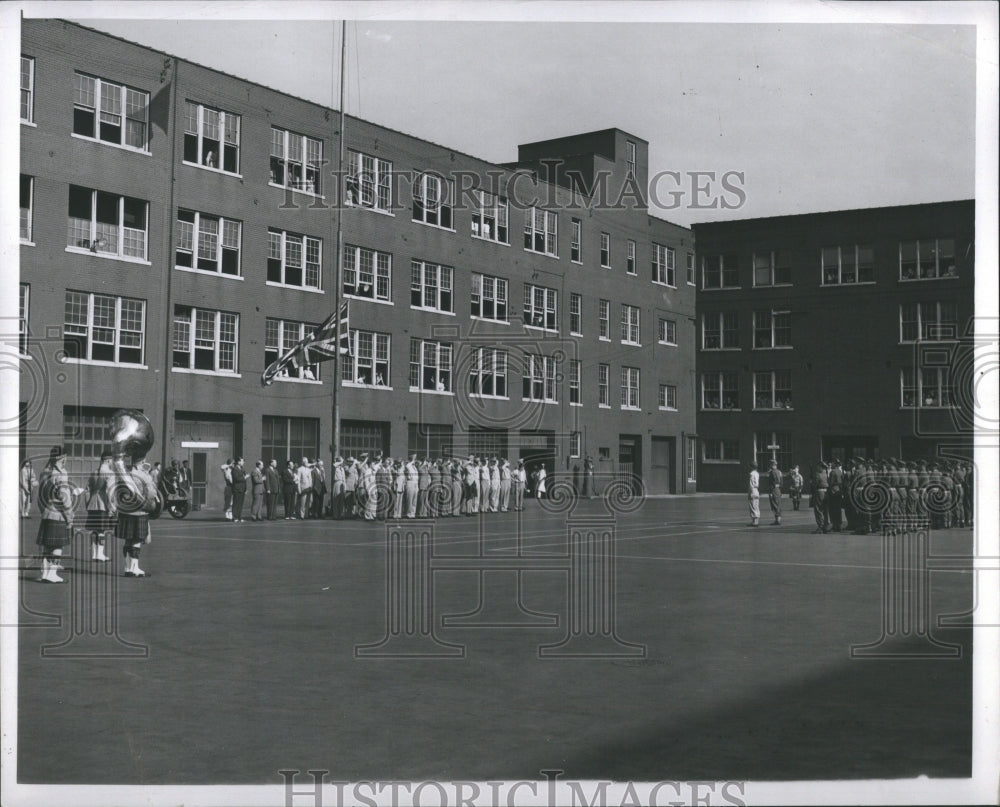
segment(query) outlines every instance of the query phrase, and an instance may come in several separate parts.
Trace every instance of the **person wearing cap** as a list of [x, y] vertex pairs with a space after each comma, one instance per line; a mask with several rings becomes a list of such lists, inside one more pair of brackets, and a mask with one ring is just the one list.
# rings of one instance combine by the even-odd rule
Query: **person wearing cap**
[[65, 455], [60, 445], [51, 449], [48, 462], [40, 475], [38, 503], [42, 519], [36, 540], [42, 556], [42, 572], [39, 582], [52, 583], [62, 583], [66, 581], [58, 575], [63, 548], [70, 542], [74, 515], [74, 492], [64, 465]]
[[427, 472], [429, 476], [429, 484], [427, 492], [427, 513], [429, 517], [435, 518], [439, 515], [445, 500], [441, 484], [441, 474], [439, 461], [428, 462]]
[[769, 486], [769, 504], [775, 519], [772, 525], [780, 525], [781, 521], [781, 502], [783, 473], [778, 469], [776, 460], [772, 459], [770, 463], [768, 476]]
[[453, 458], [446, 466], [446, 476], [449, 480], [451, 485], [450, 516], [455, 517], [461, 516], [464, 496], [464, 486], [462, 480], [462, 468], [461, 463], [457, 458]]
[[420, 473], [417, 458], [417, 454], [413, 453], [404, 467], [405, 483], [405, 504], [404, 509], [406, 518], [415, 518], [417, 514], [417, 504], [419, 488], [418, 482]]
[[834, 458], [828, 476], [829, 489], [828, 496], [828, 510], [830, 522], [834, 532], [840, 532], [842, 524], [842, 514], [844, 475], [839, 458]]
[[756, 461], [750, 462], [750, 469], [748, 483], [748, 498], [751, 521], [750, 526], [755, 527], [759, 526], [760, 511], [759, 506], [759, 475]]
[[500, 462], [500, 484], [499, 507], [499, 512], [508, 512], [509, 506], [512, 477], [511, 470], [507, 458], [502, 458]]
[[490, 481], [489, 470], [486, 456], [481, 458], [480, 463], [477, 469], [478, 475], [478, 489], [479, 495], [478, 510], [481, 514], [488, 512], [489, 506], [489, 495]]
[[364, 493], [364, 503], [363, 518], [367, 521], [374, 521], [377, 515], [379, 500], [379, 492], [377, 484], [375, 461], [373, 457], [367, 457], [361, 468], [360, 486]]
[[820, 461], [815, 466], [811, 482], [812, 492], [811, 500], [816, 526], [815, 533], [830, 533], [830, 526], [829, 513], [827, 508], [828, 500], [829, 481], [826, 462]]
[[344, 496], [346, 476], [343, 458], [339, 455], [334, 457], [333, 470], [333, 476], [331, 488], [331, 500], [330, 505], [333, 518], [338, 520], [344, 518]]
[[150, 476], [140, 465], [141, 458], [126, 453], [116, 459], [113, 466], [116, 474], [116, 481], [114, 502], [117, 513], [116, 533], [118, 538], [123, 541], [123, 555], [125, 559], [124, 577], [144, 578], [150, 575], [138, 566], [142, 545], [151, 541], [149, 522], [151, 514], [158, 515], [160, 504], [157, 491]]
[[595, 498], [596, 494], [594, 471], [594, 464], [592, 456], [588, 455], [585, 459], [584, 464], [584, 496], [590, 499]]
[[115, 474], [112, 464], [113, 454], [109, 451], [104, 451], [101, 456], [99, 467], [88, 477], [86, 507], [87, 511], [86, 530], [90, 533], [92, 555], [90, 560], [98, 562], [107, 562], [111, 559], [104, 553], [108, 533], [114, 535], [115, 525], [114, 494]]
[[790, 497], [795, 511], [799, 511], [802, 496], [802, 492], [804, 484], [804, 480], [799, 470], [799, 465], [793, 465], [790, 476]]
[[342, 518], [352, 519], [357, 516], [358, 498], [357, 490], [360, 474], [358, 461], [352, 455], [346, 459], [344, 468], [345, 472], [344, 504], [342, 512]]
[[379, 504], [378, 509], [378, 518], [385, 521], [393, 515], [394, 507], [394, 487], [393, 462], [392, 458], [387, 456], [380, 460], [376, 472]]
[[471, 454], [464, 464], [462, 472], [463, 473], [464, 491], [463, 505], [464, 511], [467, 516], [473, 515], [478, 512], [478, 503], [479, 499], [478, 486], [479, 479], [478, 466], [474, 458]]
[[403, 517], [404, 498], [406, 483], [406, 478], [403, 460], [399, 459], [393, 461], [392, 467], [390, 471], [392, 479], [393, 501], [393, 507], [392, 514], [393, 518], [397, 520]]
[[526, 473], [523, 459], [519, 459], [516, 466], [512, 472], [513, 506], [513, 511], [523, 511], [524, 494], [526, 485]]

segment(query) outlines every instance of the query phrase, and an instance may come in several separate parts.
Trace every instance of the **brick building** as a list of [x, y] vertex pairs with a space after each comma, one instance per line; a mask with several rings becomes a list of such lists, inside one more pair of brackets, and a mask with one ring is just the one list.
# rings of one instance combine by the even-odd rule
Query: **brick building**
[[697, 306], [698, 481], [701, 491], [743, 491], [750, 460], [763, 466], [774, 455], [784, 471], [797, 463], [803, 471], [818, 458], [971, 456], [972, 406], [971, 344], [974, 307], [974, 202], [958, 201], [699, 224], [694, 225], [700, 273]]
[[[118, 406], [141, 408], [158, 434], [151, 460], [189, 459], [194, 470], [196, 498], [209, 509], [221, 503], [219, 464], [229, 456], [331, 459], [333, 437], [333, 363], [294, 370], [265, 388], [259, 377], [266, 366], [336, 309], [337, 211], [341, 207], [344, 253], [343, 298], [349, 300], [352, 356], [343, 363], [339, 389], [342, 453], [498, 454], [547, 464], [549, 473], [571, 478], [590, 454], [601, 479], [633, 474], [650, 493], [693, 491], [695, 484], [695, 326], [694, 244], [691, 230], [648, 215], [644, 205], [612, 204], [630, 184], [647, 187], [647, 142], [615, 129], [520, 146], [516, 163], [498, 165], [350, 116], [345, 125], [345, 182], [337, 181], [338, 112], [66, 21], [23, 20], [21, 69], [21, 318], [23, 455], [36, 457], [63, 441], [77, 470], [89, 470], [107, 441], [106, 419]], [[607, 197], [590, 192], [606, 179]]]

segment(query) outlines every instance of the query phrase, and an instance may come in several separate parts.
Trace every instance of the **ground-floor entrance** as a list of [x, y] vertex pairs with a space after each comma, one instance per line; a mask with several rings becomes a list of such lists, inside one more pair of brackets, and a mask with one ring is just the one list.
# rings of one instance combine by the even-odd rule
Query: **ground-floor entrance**
[[242, 418], [238, 415], [215, 415], [208, 413], [179, 413], [175, 413], [175, 420], [168, 449], [168, 462], [174, 458], [180, 462], [187, 461], [190, 470], [192, 505], [193, 509], [220, 510], [223, 504], [224, 477], [220, 469], [227, 459], [234, 458], [242, 452]]
[[876, 460], [880, 458], [878, 436], [858, 435], [841, 436], [822, 436], [822, 460], [827, 461], [836, 459], [843, 462], [852, 457]]

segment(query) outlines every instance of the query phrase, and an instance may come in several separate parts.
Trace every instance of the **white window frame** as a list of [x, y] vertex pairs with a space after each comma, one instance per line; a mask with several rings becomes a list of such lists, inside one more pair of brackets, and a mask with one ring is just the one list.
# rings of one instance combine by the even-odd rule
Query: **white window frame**
[[[739, 374], [735, 372], [719, 371], [720, 372], [703, 373], [700, 380], [701, 390], [701, 409], [707, 411], [741, 411], [739, 400], [740, 391]], [[711, 393], [718, 389], [719, 403], [718, 407], [706, 405], [706, 392], [708, 392], [706, 382], [710, 380], [713, 382]], [[727, 388], [726, 382], [735, 380], [735, 387], [731, 385]], [[727, 389], [730, 396], [735, 396], [734, 400], [727, 396]]]
[[[20, 119], [22, 123], [34, 125], [35, 65], [35, 57], [21, 55], [20, 72], [20, 108], [22, 112], [27, 105], [27, 117], [21, 114]], [[25, 75], [27, 75], [27, 87], [25, 83]], [[28, 68], [26, 73], [25, 69], [26, 63]]]
[[[237, 114], [189, 100], [185, 100], [185, 148], [182, 152], [182, 164], [218, 172], [233, 176], [240, 176], [241, 148], [241, 116]], [[205, 151], [206, 131], [206, 112], [218, 115], [218, 152]], [[185, 159], [188, 139], [192, 134], [195, 138], [195, 142], [198, 158], [195, 162]], [[232, 149], [234, 156], [235, 170], [225, 169], [227, 149]], [[235, 142], [230, 141], [228, 129], [231, 123], [235, 129]], [[190, 113], [192, 106], [196, 112], [193, 132], [191, 126]], [[209, 158], [212, 153], [216, 153], [214, 166]]]
[[603, 299], [599, 299], [599, 340], [604, 341], [610, 341], [610, 300]]
[[626, 139], [626, 156], [625, 160], [626, 166], [626, 179], [632, 179], [636, 178], [636, 143]]
[[[368, 389], [392, 390], [391, 379], [391, 334], [382, 332], [370, 331], [352, 328], [348, 336], [351, 348], [351, 355], [341, 355], [341, 372], [343, 385]], [[367, 384], [364, 379], [366, 371], [371, 381]]]
[[[555, 212], [533, 206], [525, 209], [524, 250], [557, 258], [558, 258], [558, 218]], [[538, 250], [536, 242], [541, 239], [542, 248]]]
[[572, 406], [582, 406], [581, 376], [582, 372], [582, 361], [577, 359], [569, 359], [568, 383], [569, 393], [569, 404]]
[[621, 383], [621, 404], [620, 409], [628, 411], [640, 411], [640, 368], [627, 366], [622, 366]]
[[601, 268], [612, 269], [611, 256], [611, 237], [609, 233], [605, 232], [600, 232], [601, 239], [600, 262]]
[[[66, 251], [82, 254], [94, 254], [107, 258], [148, 265], [149, 217], [149, 201], [81, 186], [71, 185], [68, 193], [73, 194], [73, 188], [90, 193], [90, 220], [68, 216], [69, 235], [73, 236], [72, 243], [67, 245]], [[117, 221], [113, 224], [97, 221], [98, 194], [104, 194], [117, 200]], [[125, 227], [125, 200], [140, 203], [143, 207], [144, 229]], [[130, 233], [135, 234], [141, 233], [142, 255], [132, 255], [125, 252], [126, 242]], [[110, 249], [110, 238], [114, 236], [114, 248]]]
[[348, 157], [346, 174], [347, 190], [345, 197], [345, 204], [392, 215], [393, 195], [392, 178], [393, 162], [353, 149], [348, 149]]
[[433, 172], [416, 173], [412, 188], [413, 199], [412, 220], [422, 224], [454, 232], [454, 206], [455, 202], [454, 181]]
[[[454, 395], [454, 378], [453, 347], [451, 343], [434, 340], [410, 337], [409, 391], [428, 394]], [[423, 383], [424, 375], [427, 370], [433, 371], [434, 389], [426, 388]], [[434, 364], [426, 362], [428, 347], [433, 355]], [[413, 385], [414, 369], [417, 369], [419, 385]], [[417, 361], [413, 361], [415, 350], [417, 354]]]
[[509, 364], [507, 350], [493, 347], [473, 347], [470, 352], [468, 383], [468, 395], [471, 397], [509, 400], [508, 370]]
[[673, 384], [660, 383], [659, 386], [659, 411], [677, 411], [677, 386]]
[[582, 294], [576, 293], [570, 293], [569, 298], [569, 314], [570, 334], [574, 336], [582, 336]]
[[[900, 372], [900, 409], [948, 409], [955, 406], [955, 394], [954, 385], [949, 373], [949, 368], [945, 366], [920, 368], [908, 367], [902, 368]], [[906, 392], [908, 388], [913, 390], [916, 395], [916, 403], [906, 404]], [[913, 375], [913, 383], [910, 387], [906, 382], [908, 373]], [[932, 402], [928, 403], [927, 398], [932, 392], [934, 397]], [[932, 384], [927, 382], [932, 376], [934, 380]], [[947, 396], [948, 402], [943, 402]]]
[[695, 256], [693, 252], [687, 250], [686, 255], [686, 281], [688, 285], [696, 286], [695, 265]]
[[28, 343], [29, 337], [30, 295], [30, 284], [26, 283], [19, 283], [19, 306], [18, 329], [18, 351], [20, 356], [25, 357], [29, 355], [29, 347]]
[[598, 402], [599, 408], [610, 408], [610, 364], [600, 363], [598, 366]]
[[[345, 243], [343, 258], [343, 295], [348, 298], [387, 304], [392, 305], [392, 253]], [[365, 286], [371, 289], [371, 294], [364, 293]]]
[[[266, 285], [318, 293], [323, 293], [322, 282], [322, 239], [288, 231], [268, 228], [268, 243]], [[280, 280], [270, 280], [270, 265], [272, 260], [280, 260]], [[288, 282], [288, 271], [297, 269], [301, 272], [301, 284]], [[290, 256], [294, 254], [297, 244], [301, 263], [297, 268], [290, 262]], [[307, 277], [314, 272], [316, 279], [316, 285], [307, 284]], [[280, 251], [280, 258], [273, 255], [272, 251], [276, 245]], [[310, 260], [310, 253], [314, 256], [316, 260]]]
[[[739, 314], [735, 311], [703, 312], [702, 321], [702, 332], [701, 349], [705, 351], [726, 351], [739, 350]], [[719, 342], [718, 346], [711, 347], [707, 345], [708, 325], [711, 320], [717, 320], [717, 328], [713, 327], [713, 331], [717, 330]], [[726, 328], [726, 316], [736, 318], [735, 328]], [[726, 334], [735, 335], [735, 345], [726, 344]], [[716, 322], [711, 323], [714, 327]]]
[[[322, 179], [324, 163], [324, 139], [311, 137], [271, 125], [272, 140], [269, 171], [269, 185], [302, 193], [323, 199]], [[282, 181], [278, 181], [275, 171], [279, 163]], [[298, 178], [293, 177], [296, 166], [298, 170]], [[299, 159], [293, 158], [296, 151]]]
[[659, 244], [654, 242], [652, 246], [652, 282], [659, 285], [665, 285], [672, 288], [676, 288], [676, 253], [674, 248]]
[[[265, 322], [265, 345], [264, 368], [268, 367], [301, 341], [306, 336], [315, 333], [317, 325], [272, 317], [266, 317]], [[302, 367], [286, 366], [273, 379], [277, 381], [299, 383], [322, 384], [319, 362]], [[277, 323], [277, 345], [270, 345], [268, 341], [271, 334], [270, 323]]]
[[[956, 244], [954, 238], [932, 238], [907, 241], [900, 241], [898, 246], [899, 264], [899, 281], [904, 282], [927, 280], [953, 279], [958, 277], [956, 254]], [[913, 277], [905, 277], [903, 266], [903, 256], [904, 246], [914, 245], [914, 256], [915, 272]], [[931, 250], [934, 257], [934, 274], [924, 275], [922, 269], [920, 255], [923, 248]], [[949, 243], [951, 247], [951, 263], [946, 268], [942, 268], [942, 246]], [[954, 270], [950, 274], [948, 269]]]
[[509, 213], [508, 200], [504, 197], [482, 190], [475, 190], [473, 195], [474, 203], [471, 219], [471, 237], [509, 246]]
[[[659, 318], [658, 333], [658, 341], [660, 344], [677, 347], [677, 321], [661, 317]], [[671, 330], [674, 332], [671, 339]]]
[[[452, 267], [421, 260], [411, 259], [410, 308], [417, 310], [455, 315], [454, 271]], [[415, 293], [419, 294], [421, 305], [414, 304], [413, 297]], [[430, 305], [426, 304], [429, 292], [434, 297]]]
[[[721, 253], [703, 256], [702, 263], [702, 290], [740, 289], [739, 278], [739, 264], [738, 255]], [[713, 263], [717, 266], [711, 269], [713, 274], [718, 270], [719, 280], [718, 285], [709, 285], [708, 280], [710, 268]], [[726, 283], [727, 274], [735, 275], [736, 282], [733, 286]], [[733, 261], [733, 266], [727, 269], [726, 265], [729, 260]]]
[[[65, 310], [63, 331], [64, 339], [71, 337], [80, 337], [86, 346], [86, 355], [81, 357], [67, 357], [63, 360], [69, 363], [90, 364], [145, 369], [145, 350], [146, 300], [132, 297], [126, 297], [67, 289], [66, 295], [80, 295], [86, 297], [86, 323], [68, 323]], [[95, 300], [98, 298], [114, 300], [114, 326], [95, 325]], [[113, 347], [115, 359], [94, 359], [95, 330], [113, 331], [113, 342], [102, 341], [97, 344]], [[139, 331], [123, 328], [122, 310], [124, 301], [139, 304], [140, 310]], [[135, 349], [134, 346], [121, 344], [123, 333], [138, 334], [140, 343], [138, 348], [140, 355], [138, 362], [121, 361], [121, 349]]]
[[577, 458], [581, 457], [582, 435], [581, 431], [571, 431], [569, 439], [569, 452], [568, 456], [571, 458]]
[[19, 184], [19, 235], [20, 243], [28, 245], [33, 245], [33, 212], [34, 190], [34, 177], [24, 174], [19, 174], [19, 182], [27, 179], [27, 207], [21, 206], [20, 189]]
[[[556, 368], [557, 362], [555, 357], [538, 354], [525, 354], [522, 380], [522, 401], [528, 401], [546, 403], [558, 403], [556, 379]], [[540, 390], [540, 395], [536, 394], [536, 390]]]
[[[555, 289], [525, 282], [522, 318], [526, 328], [535, 328], [550, 332], [558, 332], [558, 293]], [[539, 290], [542, 295], [541, 303], [537, 300]], [[542, 324], [538, 324], [539, 317]]]
[[[72, 136], [136, 152], [148, 154], [150, 141], [149, 110], [150, 93], [118, 82], [113, 82], [75, 70], [74, 101], [74, 120]], [[76, 131], [75, 113], [77, 109], [93, 115], [93, 135]], [[142, 124], [142, 145], [135, 145], [127, 142], [129, 121], [138, 122]], [[119, 136], [117, 141], [101, 137], [103, 123], [114, 126], [113, 120], [105, 121], [105, 117], [118, 119]], [[93, 105], [83, 102], [80, 95], [81, 79], [92, 82]], [[105, 110], [106, 100], [112, 102], [117, 92], [117, 105]], [[136, 109], [141, 110], [141, 118], [129, 112]]]
[[582, 220], [577, 218], [571, 218], [571, 231], [570, 260], [574, 263], [582, 263]]
[[[791, 312], [787, 310], [770, 310], [753, 310], [753, 350], [774, 350], [789, 349], [793, 348], [791, 334]], [[777, 322], [778, 317], [787, 318], [788, 344], [777, 344], [777, 336], [779, 329]], [[758, 333], [765, 330], [770, 334], [768, 344], [758, 345]], [[767, 318], [767, 328], [761, 320]], [[782, 332], [787, 329], [781, 328]]]
[[[753, 409], [781, 411], [794, 409], [793, 400], [791, 370], [771, 370], [753, 372]], [[769, 400], [762, 402], [759, 398], [763, 394], [768, 394]], [[779, 397], [779, 386], [781, 390], [787, 392], [787, 396]], [[766, 385], [760, 383], [766, 379]], [[779, 385], [779, 378], [783, 382]], [[766, 386], [766, 391], [762, 388]]]
[[[231, 376], [239, 377], [239, 337], [240, 315], [236, 313], [176, 304], [172, 316], [171, 349], [171, 372]], [[195, 367], [196, 361], [196, 351], [199, 347], [204, 350], [205, 345], [198, 346], [197, 325], [199, 312], [211, 315], [213, 326], [212, 348], [213, 354], [213, 365], [211, 369]], [[188, 351], [178, 351], [177, 346], [179, 341], [177, 308], [187, 308], [191, 314], [186, 321]], [[221, 367], [222, 344], [229, 344], [233, 346], [232, 368]], [[224, 343], [221, 339], [223, 316], [230, 318], [233, 330], [233, 339]], [[188, 352], [189, 360], [187, 367], [175, 366], [175, 352]]]
[[627, 243], [626, 274], [633, 276], [637, 275], [636, 245], [636, 241], [628, 238]]
[[[174, 248], [174, 267], [179, 270], [197, 272], [229, 278], [242, 279], [242, 222], [216, 215], [182, 208], [178, 210], [176, 241]], [[215, 270], [203, 268], [197, 264], [202, 260], [203, 223], [213, 220], [218, 222], [218, 230], [214, 233], [215, 247], [214, 260], [217, 266]], [[236, 273], [223, 272], [223, 256], [226, 249], [236, 252]], [[191, 265], [186, 266], [177, 262], [178, 253], [187, 253], [191, 255]], [[188, 227], [190, 227], [190, 247], [181, 247]], [[193, 223], [180, 218], [182, 213], [194, 216]], [[232, 247], [232, 227], [236, 230], [236, 246]], [[203, 234], [206, 239], [212, 238], [213, 234], [206, 229]]]
[[624, 303], [621, 306], [621, 337], [620, 342], [624, 345], [637, 346], [641, 347], [641, 310], [638, 306], [634, 306]]
[[[740, 464], [739, 439], [715, 438], [709, 439], [702, 439], [702, 462], [708, 464]], [[715, 447], [717, 443], [719, 458], [708, 457], [708, 447], [711, 446]], [[730, 449], [735, 444], [735, 451], [732, 456], [726, 451], [727, 445]]]
[[[509, 324], [509, 284], [507, 279], [474, 271], [471, 275], [470, 300], [470, 316], [474, 319], [478, 319], [505, 324]], [[493, 316], [489, 316], [484, 313], [487, 301], [492, 304]], [[478, 314], [474, 311], [477, 305], [479, 310]]]
[[[958, 305], [954, 302], [928, 301], [916, 301], [908, 303], [899, 303], [899, 319], [900, 323], [899, 336], [899, 344], [910, 344], [923, 341], [940, 342], [956, 341], [958, 337]], [[904, 337], [904, 323], [908, 321], [913, 323], [916, 328], [916, 337], [911, 340]], [[925, 321], [924, 310], [926, 306], [934, 306], [935, 317], [933, 321]], [[954, 319], [944, 321], [942, 313], [943, 307], [949, 307], [953, 309]], [[915, 316], [910, 320], [904, 320], [904, 308], [913, 307]]]
[[[868, 244], [857, 244], [846, 246], [834, 246], [820, 247], [820, 277], [822, 286], [865, 285], [875, 285], [874, 248]], [[861, 280], [861, 261], [862, 251], [867, 251], [871, 258], [870, 268], [871, 280]], [[845, 266], [854, 266], [854, 280], [845, 279]], [[833, 250], [837, 251], [835, 264], [828, 262], [829, 257], [828, 252]], [[845, 262], [845, 258], [849, 254], [854, 263]], [[835, 273], [834, 277], [830, 276], [831, 272]]]

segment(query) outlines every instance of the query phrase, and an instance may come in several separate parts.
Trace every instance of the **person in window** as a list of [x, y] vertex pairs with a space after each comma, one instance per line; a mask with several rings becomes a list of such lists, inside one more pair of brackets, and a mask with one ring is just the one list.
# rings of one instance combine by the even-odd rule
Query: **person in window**
[[375, 386], [385, 386], [385, 381], [381, 372], [377, 372], [376, 375]]
[[206, 159], [205, 164], [207, 167], [216, 168], [216, 154], [214, 150], [209, 150], [206, 155]]
[[937, 402], [936, 395], [933, 391], [930, 391], [925, 394], [924, 402], [925, 406], [936, 406]]

